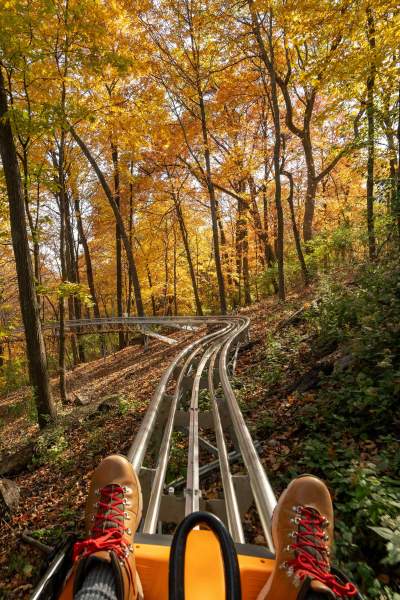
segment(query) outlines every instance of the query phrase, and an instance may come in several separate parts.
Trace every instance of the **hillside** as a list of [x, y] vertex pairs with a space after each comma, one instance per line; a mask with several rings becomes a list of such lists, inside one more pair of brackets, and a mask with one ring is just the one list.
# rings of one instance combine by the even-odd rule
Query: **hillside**
[[[398, 545], [389, 549], [388, 559], [384, 539], [370, 527], [383, 527], [396, 532], [395, 519], [399, 506], [398, 417], [394, 398], [399, 389], [398, 366], [398, 322], [393, 319], [399, 308], [398, 273], [387, 268], [362, 271], [349, 277], [336, 272], [336, 284], [326, 281], [306, 292], [292, 293], [285, 305], [270, 299], [244, 311], [251, 319], [251, 340], [239, 353], [234, 386], [251, 433], [261, 444], [259, 451], [276, 493], [280, 492], [292, 477], [303, 472], [315, 473], [327, 480], [336, 506], [337, 560], [362, 586], [368, 598], [392, 598], [399, 580], [395, 565]], [[26, 530], [38, 540], [53, 545], [68, 532], [82, 532], [84, 501], [90, 474], [101, 458], [111, 452], [127, 452], [159, 377], [179, 347], [170, 348], [157, 341], [152, 341], [148, 350], [134, 346], [77, 368], [68, 374], [71, 394], [90, 401], [86, 406], [72, 405], [65, 409], [56, 427], [41, 435], [20, 408], [25, 392], [21, 390], [1, 399], [3, 426], [2, 449], [24, 443], [29, 435], [35, 440], [34, 462], [13, 478], [21, 489], [21, 502], [17, 515], [1, 525], [1, 538], [7, 541], [0, 554], [2, 593], [4, 598], [19, 598], [30, 589], [42, 557], [41, 553], [21, 541], [21, 534]], [[248, 529], [255, 543], [264, 544], [263, 537], [249, 513]], [[373, 338], [364, 329], [366, 320], [374, 319], [380, 333]], [[369, 368], [377, 362], [377, 355], [383, 356], [371, 382]], [[219, 493], [215, 478], [211, 476], [208, 485], [212, 493]], [[108, 398], [109, 405], [92, 411], [101, 398]], [[176, 474], [184, 474], [185, 465], [176, 463]], [[181, 348], [191, 334], [179, 334]], [[179, 438], [173, 460], [179, 455]]]

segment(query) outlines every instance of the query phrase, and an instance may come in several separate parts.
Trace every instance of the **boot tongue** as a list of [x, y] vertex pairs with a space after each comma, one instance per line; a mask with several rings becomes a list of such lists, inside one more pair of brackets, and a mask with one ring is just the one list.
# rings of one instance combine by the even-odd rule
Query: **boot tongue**
[[301, 534], [301, 539], [313, 545], [304, 545], [303, 549], [319, 561], [326, 562], [326, 556], [324, 552], [314, 547], [314, 545], [321, 546], [321, 538], [316, 534], [321, 533], [321, 516], [318, 511], [310, 507], [305, 507], [308, 513], [307, 516], [309, 521], [306, 526], [300, 523], [298, 529]]
[[320, 593], [330, 597], [331, 598], [335, 599], [336, 595], [327, 586], [321, 582], [315, 579], [312, 579], [310, 583], [310, 589], [317, 593]]
[[[95, 537], [101, 537], [100, 528], [105, 533], [107, 529], [116, 527], [116, 521], [120, 521], [122, 526], [124, 519], [123, 514], [120, 514], [117, 509], [123, 513], [124, 509], [123, 496], [123, 491], [120, 485], [110, 484], [100, 490], [100, 503], [111, 506], [108, 508], [101, 506], [96, 516], [95, 527], [97, 530], [97, 534]], [[113, 520], [107, 520], [108, 516], [112, 517]], [[117, 499], [121, 499], [121, 503], [117, 503]]]

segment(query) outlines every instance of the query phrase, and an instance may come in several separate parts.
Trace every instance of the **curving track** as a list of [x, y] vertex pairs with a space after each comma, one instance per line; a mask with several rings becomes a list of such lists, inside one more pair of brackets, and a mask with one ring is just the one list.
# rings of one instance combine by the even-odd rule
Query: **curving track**
[[[254, 502], [269, 549], [273, 551], [270, 523], [276, 500], [237, 402], [230, 380], [233, 373], [240, 344], [248, 339], [250, 321], [246, 316], [231, 316], [140, 318], [135, 317], [72, 321], [66, 321], [66, 331], [80, 335], [120, 330], [129, 331], [137, 329], [146, 335], [158, 337], [172, 343], [170, 338], [152, 330], [153, 326], [196, 332], [195, 336], [172, 360], [158, 384], [139, 429], [128, 452], [129, 459], [140, 476], [144, 499], [144, 511], [140, 530], [141, 534], [163, 534], [163, 523], [179, 523], [185, 515], [198, 510], [208, 510], [223, 519], [236, 543], [242, 544], [246, 542], [242, 524], [244, 515]], [[165, 484], [174, 430], [183, 429], [187, 434], [188, 450], [186, 482], [172, 482], [167, 489]], [[224, 495], [222, 500], [202, 498], [202, 478], [218, 466]], [[243, 462], [245, 475], [232, 474], [230, 467], [232, 459]], [[207, 452], [216, 456], [219, 460], [199, 465]], [[43, 330], [57, 334], [58, 324], [47, 324]], [[207, 390], [206, 394], [200, 394], [200, 390]], [[183, 486], [183, 493], [178, 493]]]

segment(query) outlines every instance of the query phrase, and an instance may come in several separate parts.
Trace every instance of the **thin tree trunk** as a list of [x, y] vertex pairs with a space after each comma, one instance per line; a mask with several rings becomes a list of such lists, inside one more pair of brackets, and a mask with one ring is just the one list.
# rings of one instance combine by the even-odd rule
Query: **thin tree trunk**
[[292, 226], [296, 249], [302, 272], [305, 285], [308, 285], [310, 281], [310, 275], [306, 265], [304, 256], [301, 245], [301, 241], [299, 231], [297, 225], [295, 214], [293, 198], [294, 196], [294, 188], [293, 177], [292, 173], [286, 171], [282, 171], [282, 174], [288, 178], [289, 182], [289, 194], [287, 199], [289, 204]]
[[75, 215], [77, 222], [78, 231], [80, 243], [82, 244], [85, 260], [87, 280], [93, 304], [93, 314], [96, 319], [100, 318], [100, 314], [96, 291], [94, 281], [93, 270], [89, 246], [83, 226], [82, 217], [80, 209], [79, 199], [76, 194], [74, 197], [74, 205]]
[[49, 421], [56, 419], [56, 408], [51, 393], [48, 375], [48, 371], [45, 347], [42, 333], [35, 287], [26, 226], [25, 207], [16, 149], [8, 113], [8, 105], [2, 69], [0, 67], [0, 150], [6, 182], [9, 206], [12, 241], [16, 265], [21, 311], [24, 325], [30, 378], [33, 389], [38, 415], [38, 423], [41, 428], [45, 427]]
[[[88, 241], [83, 226], [82, 218], [79, 201], [79, 197], [75, 194], [74, 199], [74, 205], [75, 217], [77, 221], [79, 240], [82, 245], [84, 253], [86, 270], [86, 275], [89, 288], [93, 304], [93, 313], [96, 320], [101, 318], [94, 280], [92, 263]], [[105, 357], [106, 347], [105, 336], [100, 333], [100, 339], [101, 355]]]
[[169, 313], [169, 293], [168, 295], [169, 287], [169, 245], [168, 224], [166, 219], [165, 224], [164, 251], [164, 270], [165, 276], [164, 281], [163, 304], [164, 316], [167, 316]]
[[149, 286], [151, 294], [152, 313], [154, 317], [155, 315], [156, 317], [156, 306], [155, 299], [153, 291], [153, 284], [150, 270], [148, 265], [146, 262], [146, 271], [148, 279]]
[[216, 269], [221, 314], [226, 314], [227, 310], [224, 279], [222, 269], [219, 238], [218, 231], [218, 212], [214, 186], [212, 180], [210, 155], [207, 126], [205, 107], [203, 95], [199, 85], [198, 87], [198, 93], [200, 108], [203, 142], [205, 163], [206, 165], [206, 182], [209, 195], [213, 238], [214, 258]]
[[[236, 235], [236, 256], [239, 293], [239, 305], [241, 305], [241, 274], [243, 277], [243, 283], [244, 299], [245, 305], [251, 304], [250, 283], [248, 256], [248, 226], [247, 221], [248, 203], [240, 197], [238, 197], [237, 204]], [[245, 193], [245, 181], [241, 181], [239, 187], [239, 193]]]
[[[86, 360], [85, 352], [84, 337], [80, 333], [80, 326], [77, 331], [78, 350], [79, 362], [85, 362]], [[75, 254], [75, 266], [76, 282], [79, 286], [80, 284], [79, 259], [79, 240], [78, 243]], [[75, 307], [75, 315], [78, 320], [82, 319], [82, 303], [79, 297], [74, 297]]]
[[40, 275], [39, 252], [38, 233], [34, 223], [30, 208], [29, 201], [28, 181], [29, 177], [28, 156], [26, 146], [23, 146], [22, 152], [23, 152], [22, 158], [23, 174], [23, 188], [25, 207], [32, 240], [33, 248], [34, 273], [37, 283], [40, 283]]
[[307, 164], [307, 181], [306, 194], [304, 208], [303, 231], [303, 238], [305, 243], [310, 242], [313, 236], [313, 225], [315, 209], [315, 201], [317, 186], [310, 164]]
[[175, 192], [171, 192], [174, 203], [175, 210], [177, 217], [182, 239], [184, 246], [186, 258], [188, 265], [196, 308], [196, 314], [202, 316], [203, 312], [198, 289], [197, 282], [192, 259], [186, 226], [181, 206]]
[[397, 225], [398, 229], [399, 242], [400, 244], [400, 86], [399, 84], [398, 99], [398, 112], [397, 119], [398, 117], [397, 124], [397, 169], [396, 202], [395, 201]]
[[390, 184], [390, 192], [388, 202], [388, 214], [392, 217], [394, 225], [397, 215], [396, 207], [397, 185], [397, 175], [396, 171], [397, 159], [397, 153], [395, 143], [395, 136], [394, 127], [391, 122], [390, 115], [390, 109], [388, 104], [386, 104], [384, 109], [386, 114], [383, 120], [384, 124], [384, 129], [387, 141], [389, 153], [389, 162]]
[[226, 314], [227, 308], [224, 279], [221, 260], [220, 243], [218, 232], [219, 211], [212, 176], [211, 164], [206, 112], [202, 87], [201, 80], [200, 51], [195, 40], [195, 34], [193, 26], [193, 20], [192, 7], [188, 1], [184, 3], [186, 10], [186, 19], [189, 26], [190, 32], [192, 63], [195, 73], [195, 87], [197, 94], [198, 103], [200, 110], [200, 118], [202, 134], [204, 160], [206, 168], [205, 173], [205, 180], [210, 202], [210, 209], [212, 226], [213, 244], [214, 259], [217, 278], [219, 297], [220, 310], [222, 314]]
[[[116, 259], [116, 294], [118, 318], [123, 316], [122, 285], [122, 258], [121, 235], [119, 224], [116, 222], [115, 229]], [[114, 172], [113, 176], [114, 180], [114, 199], [120, 213], [121, 213], [120, 208], [121, 199], [120, 192], [120, 183], [119, 162], [118, 149], [117, 144], [111, 143], [112, 157]], [[125, 345], [125, 338], [124, 334], [121, 330], [119, 333], [119, 350], [123, 349]]]
[[[64, 154], [65, 132], [62, 128], [60, 138], [58, 164], [58, 176], [59, 192], [58, 192], [60, 212], [60, 257], [62, 281], [65, 282], [67, 278], [65, 252], [65, 200], [64, 163]], [[60, 397], [63, 404], [67, 403], [66, 372], [66, 349], [65, 326], [65, 298], [61, 292], [59, 299], [59, 379]]]
[[258, 14], [254, 5], [254, 0], [248, 0], [249, 9], [251, 14], [253, 29], [259, 48], [261, 57], [266, 66], [269, 73], [271, 85], [271, 104], [274, 126], [274, 150], [273, 157], [275, 189], [275, 203], [277, 215], [277, 251], [278, 273], [278, 294], [280, 299], [285, 300], [284, 259], [284, 222], [281, 195], [280, 166], [281, 140], [280, 112], [279, 105], [275, 62], [272, 35], [272, 13], [269, 14], [268, 38], [269, 46], [269, 57], [265, 47], [261, 32]]
[[[77, 270], [77, 260], [75, 252], [73, 233], [71, 220], [70, 201], [65, 184], [65, 173], [63, 180], [65, 208], [64, 210], [65, 228], [65, 250], [66, 272], [68, 281], [74, 283], [78, 283]], [[76, 334], [74, 333], [70, 336], [73, 359], [73, 364], [76, 365], [80, 362], [84, 362], [84, 358], [83, 347], [79, 348], [80, 345]], [[68, 298], [68, 311], [69, 319], [81, 318], [81, 311], [79, 299], [71, 295]]]
[[[130, 246], [132, 247], [133, 243], [133, 184], [131, 179], [129, 185], [129, 210], [128, 233]], [[127, 313], [129, 317], [131, 312], [132, 298], [132, 280], [130, 270], [128, 270], [128, 286], [127, 309]], [[132, 179], [133, 173], [133, 161], [131, 161], [129, 171]], [[127, 336], [128, 339], [128, 333]]]
[[73, 127], [70, 127], [70, 131], [78, 145], [94, 170], [100, 182], [113, 211], [115, 219], [119, 226], [127, 257], [132, 279], [138, 316], [144, 316], [144, 308], [141, 293], [140, 285], [136, 265], [131, 246], [121, 215], [110, 188], [103, 174], [97, 164], [90, 151], [86, 145], [76, 132]]
[[367, 81], [367, 111], [368, 133], [368, 150], [367, 173], [367, 218], [368, 240], [369, 256], [372, 261], [376, 258], [376, 245], [375, 228], [374, 205], [374, 176], [375, 128], [375, 115], [374, 98], [375, 76], [376, 69], [375, 62], [375, 27], [373, 15], [371, 7], [367, 7], [368, 42], [370, 50], [371, 59], [370, 72]]
[[178, 309], [177, 290], [177, 238], [176, 234], [175, 223], [173, 225], [173, 285], [174, 307], [174, 311], [175, 317], [178, 313]]
[[265, 186], [263, 186], [263, 206], [264, 226], [263, 226], [259, 209], [257, 203], [256, 190], [253, 178], [249, 177], [249, 185], [251, 200], [251, 207], [250, 212], [253, 218], [256, 233], [261, 243], [263, 252], [260, 258], [263, 264], [267, 264], [268, 268], [272, 266], [274, 259], [273, 250], [269, 240], [268, 229], [268, 199], [267, 201]]

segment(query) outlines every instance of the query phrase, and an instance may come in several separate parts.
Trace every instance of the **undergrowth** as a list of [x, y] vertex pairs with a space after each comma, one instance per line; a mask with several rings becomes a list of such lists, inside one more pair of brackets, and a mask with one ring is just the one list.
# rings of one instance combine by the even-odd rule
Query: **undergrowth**
[[[400, 469], [399, 436], [400, 416], [398, 408], [400, 391], [400, 272], [397, 257], [361, 267], [351, 282], [339, 283], [331, 276], [326, 276], [321, 283], [314, 302], [305, 311], [301, 325], [294, 325], [266, 338], [261, 359], [238, 391], [243, 407], [248, 393], [251, 401], [246, 411], [257, 418], [249, 416], [252, 430], [266, 445], [266, 469], [271, 464], [274, 487], [282, 490], [292, 478], [304, 472], [320, 475], [327, 483], [334, 499], [336, 526], [336, 563], [354, 579], [368, 598], [383, 600], [400, 600], [400, 558]], [[303, 376], [311, 366], [310, 374], [315, 380], [307, 391], [301, 392], [297, 389], [287, 393], [288, 379]], [[332, 372], [315, 374], [319, 359], [328, 355]], [[274, 464], [270, 453], [275, 451]], [[253, 403], [255, 394], [259, 403]]]

